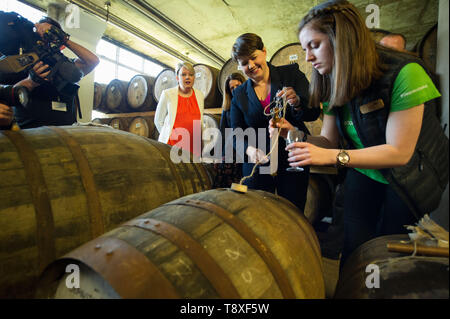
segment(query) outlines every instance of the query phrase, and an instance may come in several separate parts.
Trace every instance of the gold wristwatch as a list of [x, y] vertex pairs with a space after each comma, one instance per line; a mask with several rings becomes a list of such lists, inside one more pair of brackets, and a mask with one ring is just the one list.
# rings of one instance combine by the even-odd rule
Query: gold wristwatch
[[337, 166], [340, 167], [346, 167], [348, 164], [350, 160], [350, 156], [349, 155], [345, 150], [341, 149], [337, 155], [336, 160], [337, 158]]

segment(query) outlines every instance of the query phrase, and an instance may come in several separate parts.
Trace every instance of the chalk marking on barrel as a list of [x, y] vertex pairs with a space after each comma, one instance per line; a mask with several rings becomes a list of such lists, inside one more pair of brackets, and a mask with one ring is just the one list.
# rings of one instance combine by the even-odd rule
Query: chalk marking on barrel
[[296, 296], [290, 282], [279, 261], [278, 261], [273, 253], [245, 222], [224, 208], [210, 202], [199, 200], [185, 199], [181, 199], [173, 203], [168, 203], [164, 206], [175, 205], [185, 205], [200, 208], [215, 214], [216, 216], [220, 218], [235, 230], [242, 238], [248, 242], [264, 261], [270, 270], [284, 298], [296, 299]]
[[144, 229], [155, 233], [163, 237], [171, 242], [175, 245], [188, 256], [200, 271], [212, 285], [221, 298], [241, 298], [238, 292], [230, 279], [225, 272], [217, 262], [192, 236], [176, 226], [163, 221], [150, 218], [144, 219], [135, 219], [125, 223], [123, 226], [136, 227]]
[[238, 258], [243, 256], [238, 250], [226, 249], [225, 248], [225, 252], [229, 258], [233, 260], [237, 260]]
[[253, 277], [251, 271], [247, 270], [243, 272], [242, 271], [241, 276], [245, 282], [249, 284], [253, 281]]

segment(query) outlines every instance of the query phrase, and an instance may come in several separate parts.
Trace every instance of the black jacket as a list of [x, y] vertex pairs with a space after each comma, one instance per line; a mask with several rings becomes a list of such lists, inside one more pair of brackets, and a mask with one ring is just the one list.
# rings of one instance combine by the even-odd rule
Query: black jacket
[[[48, 83], [44, 83], [31, 91], [29, 97], [29, 103], [27, 107], [18, 106], [14, 106], [14, 116], [20, 128], [30, 128], [48, 125], [70, 125], [77, 121], [76, 107], [75, 103], [77, 95], [78, 85], [74, 85], [74, 90], [64, 94], [57, 91], [55, 85]], [[21, 47], [24, 53], [33, 52], [34, 46], [37, 39], [33, 31], [34, 24], [12, 12], [6, 13], [0, 10], [0, 52], [6, 55], [18, 55]], [[0, 84], [8, 84], [13, 85], [22, 80], [28, 77], [28, 71], [24, 71], [20, 73], [0, 73]], [[53, 110], [52, 106], [52, 102], [58, 102], [66, 104], [66, 111]]]
[[[409, 207], [418, 219], [422, 214], [429, 213], [438, 207], [442, 195], [448, 182], [449, 174], [449, 160], [448, 156], [449, 146], [449, 140], [445, 135], [431, 101], [425, 103], [421, 130], [414, 153], [409, 162], [405, 166], [380, 170], [393, 188]], [[421, 61], [407, 54], [379, 48], [378, 52], [386, 70], [381, 78], [373, 81], [370, 87], [363, 92], [357, 97], [350, 101], [350, 107], [353, 124], [364, 147], [386, 144], [386, 125], [390, 110], [392, 87], [400, 71], [407, 63], [417, 63], [423, 66]], [[336, 113], [337, 124], [341, 135], [345, 136], [351, 146], [350, 140], [342, 129], [343, 122], [342, 108], [338, 107]]]
[[[309, 84], [304, 74], [299, 71], [298, 64], [293, 64], [276, 67], [268, 63], [270, 72], [271, 90], [271, 102], [275, 99], [276, 93], [284, 87], [292, 87], [300, 98], [300, 110], [296, 111], [288, 105], [286, 115], [286, 119], [293, 125], [305, 132], [310, 133], [302, 121], [314, 121], [320, 116], [320, 108], [308, 108], [309, 94]], [[248, 128], [253, 128], [257, 130], [259, 128], [266, 129], [266, 154], [270, 145], [268, 129], [270, 117], [264, 115], [262, 106], [253, 88], [251, 80], [248, 80], [234, 90], [230, 113], [231, 125], [232, 129], [241, 128], [245, 131]], [[280, 137], [279, 152], [285, 162], [288, 154], [284, 150], [284, 140]], [[248, 145], [247, 139], [244, 143], [244, 155]], [[258, 140], [254, 146], [258, 148]], [[235, 150], [240, 153], [243, 150]]]

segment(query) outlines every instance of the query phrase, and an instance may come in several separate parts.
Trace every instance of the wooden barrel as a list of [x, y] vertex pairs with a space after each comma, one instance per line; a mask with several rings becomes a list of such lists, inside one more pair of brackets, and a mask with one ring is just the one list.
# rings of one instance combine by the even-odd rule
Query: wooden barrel
[[203, 94], [205, 99], [204, 104], [205, 108], [219, 108], [222, 104], [222, 97], [218, 88], [217, 81], [219, 70], [210, 66], [203, 64], [194, 64], [195, 77], [194, 88], [200, 90]]
[[[449, 294], [448, 283], [448, 258], [422, 257], [413, 257], [403, 253], [391, 252], [387, 251], [387, 242], [409, 241], [408, 235], [404, 234], [377, 237], [360, 246], [350, 257], [344, 266], [336, 288], [335, 298], [342, 299], [346, 298], [359, 299], [373, 298], [377, 299], [410, 298], [448, 298]], [[366, 272], [366, 267], [371, 264], [379, 267], [379, 288], [367, 288], [366, 283], [367, 278], [373, 270]]]
[[239, 73], [243, 75], [246, 80], [248, 78], [247, 77], [242, 71], [238, 69], [238, 63], [233, 61], [232, 59], [228, 59], [222, 67], [219, 74], [217, 84], [218, 82], [218, 89], [223, 96], [224, 92], [224, 87], [226, 79], [230, 74], [235, 73]]
[[162, 92], [166, 89], [172, 88], [177, 86], [178, 84], [176, 77], [175, 71], [172, 69], [163, 69], [157, 76], [155, 80], [155, 83], [153, 91], [153, 96], [156, 102], [157, 104], [158, 102]]
[[156, 129], [152, 119], [148, 117], [143, 117], [139, 116], [134, 118], [133, 118], [129, 125], [128, 131], [134, 134], [141, 136], [152, 138], [154, 138], [154, 132]]
[[292, 43], [284, 46], [277, 51], [271, 58], [270, 63], [275, 66], [279, 66], [297, 63], [301, 72], [305, 74], [308, 80], [312, 79], [311, 78], [312, 68], [311, 63], [306, 61], [306, 57], [304, 51], [299, 43]]
[[108, 110], [113, 113], [128, 112], [127, 98], [127, 94], [128, 82], [123, 81], [114, 79], [108, 85], [106, 89], [105, 98], [105, 105]]
[[94, 82], [94, 92], [93, 109], [97, 111], [103, 111], [105, 107], [104, 104], [104, 98], [107, 86], [106, 84], [102, 84]]
[[155, 82], [155, 78], [150, 76], [144, 75], [135, 75], [130, 81], [128, 86], [127, 95], [127, 102], [131, 111], [136, 112], [152, 111], [156, 110], [156, 102], [153, 96], [153, 91]]
[[[50, 298], [58, 297], [67, 298], [115, 297], [128, 298], [259, 298], [324, 298], [325, 292], [319, 243], [312, 227], [294, 205], [279, 196], [261, 191], [249, 190], [245, 195], [226, 189], [217, 189], [186, 196], [155, 209], [123, 224], [114, 230], [76, 249], [48, 267], [41, 278], [39, 285], [39, 297]], [[80, 282], [80, 289], [66, 289], [64, 273], [67, 264], [81, 265], [80, 278], [86, 282]]]
[[423, 60], [431, 72], [436, 72], [437, 50], [437, 23], [427, 32], [423, 38], [419, 43], [417, 49], [417, 53], [422, 60]]
[[118, 118], [112, 118], [109, 123], [108, 125], [118, 130], [127, 131], [128, 129], [128, 123], [126, 119], [124, 118], [116, 117]]
[[124, 222], [174, 199], [211, 188], [211, 179], [202, 164], [173, 163], [170, 159], [170, 146], [125, 132], [109, 128], [90, 126], [64, 126], [60, 127], [45, 127], [16, 131], [0, 131], [0, 298], [27, 298], [33, 295], [37, 277], [50, 262]]
[[322, 220], [323, 217], [327, 216], [331, 210], [335, 191], [335, 185], [330, 176], [323, 174], [309, 174], [309, 181], [307, 193], [307, 199], [305, 205], [304, 213], [306, 217], [312, 225]]

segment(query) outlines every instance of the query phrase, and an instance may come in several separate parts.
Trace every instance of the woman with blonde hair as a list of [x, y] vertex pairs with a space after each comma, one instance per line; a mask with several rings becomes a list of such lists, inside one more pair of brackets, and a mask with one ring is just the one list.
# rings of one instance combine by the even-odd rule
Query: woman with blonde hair
[[201, 135], [202, 121], [204, 106], [204, 97], [201, 91], [193, 88], [195, 80], [195, 74], [193, 66], [190, 63], [184, 62], [178, 64], [176, 68], [176, 76], [178, 83], [177, 87], [167, 89], [162, 92], [155, 114], [154, 123], [159, 132], [159, 141], [170, 145], [174, 145], [190, 152], [197, 156], [201, 156]]
[[[290, 166], [321, 165], [335, 165], [348, 169], [344, 185], [344, 245], [341, 263], [361, 244], [377, 236], [407, 232], [404, 225], [413, 225], [423, 214], [436, 210], [448, 180], [448, 139], [444, 134], [439, 122], [427, 102], [440, 96], [429, 76], [424, 69], [421, 61], [410, 55], [376, 45], [358, 10], [349, 1], [329, 1], [311, 9], [299, 24], [299, 40], [306, 54], [306, 59], [314, 66], [310, 89], [310, 104], [315, 106], [324, 103], [324, 117], [321, 136], [309, 137], [307, 142], [297, 142], [288, 146]], [[285, 122], [280, 125], [282, 136], [286, 134], [291, 125]], [[347, 150], [340, 144], [340, 137], [347, 142]]]

